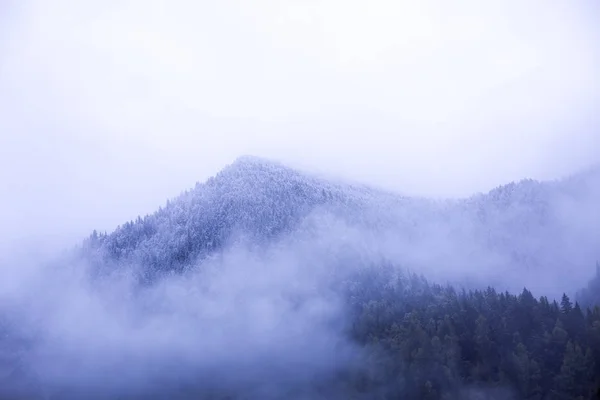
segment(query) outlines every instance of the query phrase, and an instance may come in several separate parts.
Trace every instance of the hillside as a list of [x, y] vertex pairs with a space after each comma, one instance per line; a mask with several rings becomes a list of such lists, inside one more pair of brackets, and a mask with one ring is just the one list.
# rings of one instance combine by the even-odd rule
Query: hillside
[[160, 272], [186, 269], [233, 242], [242, 240], [257, 246], [267, 246], [282, 239], [294, 240], [298, 237], [326, 238], [331, 250], [345, 244], [358, 254], [363, 248], [371, 254], [420, 271], [438, 280], [464, 281], [480, 285], [492, 284], [515, 290], [525, 285], [549, 294], [557, 294], [555, 282], [561, 282], [561, 290], [573, 290], [582, 286], [592, 273], [591, 267], [599, 257], [597, 239], [600, 235], [600, 172], [593, 170], [561, 180], [546, 182], [527, 180], [508, 184], [463, 200], [439, 201], [405, 197], [359, 185], [330, 181], [294, 170], [278, 163], [254, 157], [242, 157], [212, 178], [175, 198], [154, 214], [124, 224], [108, 235], [94, 233], [86, 243], [87, 254], [104, 266], [108, 263], [120, 265], [131, 263], [141, 265], [147, 279]]
[[125, 223], [109, 235], [93, 234], [86, 244], [102, 256], [102, 262], [138, 263], [151, 270], [181, 270], [198, 259], [204, 258], [236, 239], [267, 245], [272, 241], [301, 230], [306, 231], [323, 228], [319, 223], [311, 225], [310, 217], [326, 215], [353, 225], [381, 227], [392, 222], [387, 214], [380, 210], [402, 210], [413, 205], [414, 201], [360, 186], [335, 183], [304, 174], [276, 163], [254, 157], [242, 157], [205, 183], [199, 183], [192, 189], [169, 201], [154, 214]]
[[[592, 280], [597, 233], [598, 173], [587, 172], [552, 182], [520, 181], [463, 200], [441, 201], [405, 197], [359, 185], [323, 179], [262, 159], [244, 156], [212, 178], [172, 200], [154, 214], [127, 223], [108, 234], [91, 234], [77, 254], [43, 266], [28, 266], [22, 258], [3, 266], [8, 282], [0, 287], [0, 398], [78, 399], [83, 398], [298, 399], [532, 399], [587, 399], [596, 394], [600, 383], [600, 308], [595, 307], [599, 273]], [[568, 296], [582, 288], [577, 297]]]

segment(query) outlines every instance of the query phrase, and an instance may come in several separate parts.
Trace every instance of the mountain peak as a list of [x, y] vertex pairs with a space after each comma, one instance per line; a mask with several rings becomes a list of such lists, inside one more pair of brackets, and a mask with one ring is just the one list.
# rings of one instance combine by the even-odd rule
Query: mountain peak
[[241, 155], [234, 160], [229, 166], [228, 168], [240, 168], [242, 169], [260, 167], [276, 167], [285, 168], [283, 164], [277, 161], [268, 158], [252, 155]]
[[250, 184], [256, 184], [260, 181], [274, 179], [278, 180], [283, 179], [289, 179], [291, 176], [302, 175], [301, 173], [277, 161], [266, 158], [250, 155], [244, 155], [237, 158], [230, 164], [224, 168], [211, 180], [222, 183], [233, 180], [238, 181], [243, 180]]

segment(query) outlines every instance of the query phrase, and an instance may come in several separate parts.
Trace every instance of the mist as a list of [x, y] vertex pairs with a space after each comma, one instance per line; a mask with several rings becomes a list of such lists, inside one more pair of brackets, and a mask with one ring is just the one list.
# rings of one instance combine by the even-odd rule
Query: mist
[[[140, 287], [134, 276], [135, 265], [122, 266], [101, 279], [92, 279], [85, 261], [69, 256], [50, 263], [25, 264], [23, 259], [3, 265], [3, 272], [13, 280], [2, 282], [0, 296], [4, 314], [3, 326], [9, 326], [8, 335], [15, 335], [14, 329], [25, 336], [30, 348], [17, 362], [16, 372], [2, 382], [3, 394], [22, 391], [29, 396], [96, 397], [185, 395], [186, 391], [200, 388], [204, 394], [217, 393], [243, 394], [247, 398], [315, 398], [312, 388], [335, 374], [355, 368], [361, 351], [343, 335], [347, 321], [339, 293], [333, 291], [333, 274], [321, 265], [307, 261], [307, 255], [300, 244], [291, 245], [288, 240], [259, 253], [240, 242], [231, 245], [216, 257], [202, 262], [202, 268], [190, 267], [187, 273], [165, 277], [149, 287]], [[19, 353], [17, 342], [12, 351]]]
[[71, 244], [94, 229], [110, 231], [121, 222], [153, 211], [168, 198], [212, 175], [240, 154], [251, 154], [408, 194], [461, 198], [524, 177], [548, 179], [564, 176], [597, 162], [599, 70], [597, 6], [592, 0], [565, 4], [558, 1], [460, 2], [450, 9], [440, 1], [406, 2], [375, 1], [365, 10], [360, 2], [230, 1], [213, 4], [182, 1], [166, 3], [159, 1], [91, 1], [75, 5], [67, 1], [3, 1], [0, 49], [0, 179], [11, 194], [0, 199], [1, 241], [8, 248], [19, 240]]
[[[600, 256], [599, 178], [565, 179], [600, 163], [600, 88], [599, 5], [591, 0], [566, 3], [556, 0], [458, 1], [451, 6], [440, 0], [413, 1], [269, 0], [202, 2], [145, 0], [111, 1], [0, 1], [0, 297], [0, 326], [13, 338], [0, 353], [13, 368], [0, 374], [5, 390], [55, 398], [168, 395], [202, 387], [207, 396], [230, 392], [252, 398], [333, 398], [346, 389], [325, 387], [332, 376], [379, 376], [367, 349], [348, 337], [357, 324], [355, 305], [344, 288], [366, 269], [382, 264], [421, 274], [433, 282], [461, 287], [520, 291], [524, 286], [553, 300], [582, 288], [592, 276], [594, 263]], [[224, 240], [223, 246], [186, 262], [150, 283], [139, 283], [149, 267], [138, 261], [158, 243], [171, 250], [183, 244], [163, 238], [190, 238], [180, 233], [189, 221], [160, 225], [156, 240], [128, 250], [140, 257], [105, 259], [104, 248], [80, 255], [82, 244], [92, 231], [109, 233], [118, 251], [129, 246], [123, 223], [154, 212], [170, 198], [185, 211], [190, 204], [177, 202], [177, 194], [209, 179], [240, 156], [250, 154], [302, 171], [297, 181], [315, 183], [314, 209], [288, 207], [253, 175], [233, 179], [252, 196], [225, 182], [222, 191], [256, 207], [233, 217], [220, 206], [230, 200], [207, 188], [208, 212], [189, 215], [210, 221], [218, 235], [200, 240]], [[255, 241], [234, 222], [231, 234], [225, 221], [253, 214], [271, 235]], [[515, 387], [464, 386], [463, 397], [517, 398]], [[278, 205], [300, 215], [278, 235], [269, 232]], [[378, 386], [364, 396], [369, 398], [393, 388]], [[290, 188], [286, 180], [274, 189]]]
[[[12, 369], [1, 375], [0, 396], [24, 396], [28, 398], [150, 398], [202, 396], [206, 398], [301, 399], [376, 398], [397, 389], [399, 384], [376, 386], [359, 397], [342, 385], [330, 385], [337, 377], [381, 375], [383, 367], [370, 365], [368, 351], [350, 338], [356, 305], [348, 300], [370, 288], [367, 280], [390, 267], [392, 276], [405, 273], [411, 267], [428, 277], [444, 282], [458, 282], [466, 276], [474, 277], [477, 284], [492, 281], [494, 262], [491, 255], [471, 256], [472, 265], [452, 264], [471, 249], [455, 246], [456, 255], [438, 250], [433, 256], [426, 246], [443, 244], [444, 231], [414, 246], [398, 240], [398, 229], [393, 223], [388, 230], [366, 229], [360, 221], [351, 221], [330, 210], [317, 208], [301, 220], [298, 228], [262, 245], [243, 233], [231, 235], [221, 250], [192, 262], [181, 272], [158, 275], [149, 285], [139, 282], [148, 266], [142, 264], [104, 261], [99, 265], [89, 253], [67, 252], [55, 258], [21, 255], [0, 264], [5, 278], [0, 284], [0, 327], [8, 340], [8, 348], [3, 349], [1, 362], [12, 361]], [[464, 384], [459, 398], [515, 399], [512, 388]], [[517, 287], [528, 279], [521, 274]], [[427, 237], [438, 230], [426, 230]]]

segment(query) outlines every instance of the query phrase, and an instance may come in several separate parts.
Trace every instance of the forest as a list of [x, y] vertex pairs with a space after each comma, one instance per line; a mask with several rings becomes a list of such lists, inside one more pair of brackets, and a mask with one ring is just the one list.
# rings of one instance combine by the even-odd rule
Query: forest
[[[161, 388], [120, 398], [160, 398], [237, 399], [274, 398], [367, 399], [492, 399], [587, 400], [600, 398], [600, 309], [597, 289], [600, 282], [600, 265], [588, 288], [581, 291], [574, 302], [565, 293], [558, 302], [544, 296], [537, 298], [527, 289], [518, 294], [499, 292], [490, 287], [484, 290], [458, 290], [450, 286], [431, 284], [421, 276], [384, 264], [356, 271], [351, 278], [337, 284], [336, 290], [343, 294], [347, 313], [351, 316], [345, 328], [348, 336], [361, 350], [348, 365], [327, 376], [315, 377], [310, 387], [287, 386], [279, 382], [273, 382], [278, 388], [272, 397], [264, 393], [263, 383], [255, 382], [243, 388], [227, 389], [215, 387], [200, 378], [181, 385], [167, 384]], [[78, 391], [68, 387], [44, 389], [23, 368], [31, 341], [15, 336], [15, 330], [4, 323], [0, 342], [3, 348], [1, 398], [77, 398], [85, 393], [92, 398], [115, 398], [101, 394]], [[6, 350], [12, 346], [13, 357], [8, 357]]]
[[[306, 399], [583, 400], [600, 399], [600, 265], [585, 265], [599, 254], [594, 229], [584, 217], [593, 215], [599, 175], [548, 183], [525, 181], [459, 201], [436, 202], [323, 180], [263, 160], [242, 159], [212, 178], [170, 201], [153, 214], [123, 224], [110, 233], [94, 231], [82, 244], [20, 283], [19, 290], [5, 291], [0, 299], [0, 399], [248, 399]], [[14, 276], [23, 275], [23, 266], [15, 262]], [[477, 279], [459, 280], [477, 274]]]
[[369, 369], [377, 373], [363, 375], [355, 386], [358, 391], [369, 391], [382, 386], [384, 391], [380, 398], [395, 398], [400, 393], [414, 399], [466, 399], [465, 388], [481, 389], [483, 398], [545, 399], [587, 399], [600, 398], [600, 308], [597, 301], [600, 291], [590, 291], [600, 283], [600, 267], [589, 288], [581, 298], [585, 305], [573, 301], [565, 294], [559, 302], [543, 297], [537, 298], [525, 288], [520, 294], [498, 293], [492, 288], [473, 291], [457, 291], [451, 287], [428, 284], [424, 279], [413, 276], [404, 277], [405, 283], [393, 285], [378, 283], [368, 290], [355, 294], [356, 319], [351, 333], [358, 342], [382, 355], [369, 363]]
[[[379, 266], [359, 273], [355, 278], [359, 285], [346, 283], [344, 291], [353, 317], [347, 333], [363, 349], [356, 365], [327, 378], [317, 378], [308, 395], [299, 396], [306, 388], [292, 388], [279, 394], [280, 398], [356, 399], [411, 399], [434, 400], [485, 399], [588, 400], [600, 398], [600, 303], [586, 303], [586, 307], [564, 295], [559, 302], [543, 296], [537, 299], [527, 288], [518, 294], [497, 291], [490, 287], [484, 290], [467, 291], [430, 283], [423, 277], [386, 266]], [[201, 388], [194, 385], [176, 392], [183, 396], [220, 399], [237, 399], [258, 398], [246, 393], [208, 394]], [[589, 287], [600, 284], [600, 267]]]
[[[585, 400], [600, 398], [600, 310], [597, 287], [600, 283], [600, 265], [588, 288], [578, 294], [579, 300], [572, 301], [565, 293], [558, 302], [544, 296], [537, 298], [527, 289], [518, 294], [499, 292], [492, 288], [468, 291], [430, 283], [424, 277], [387, 265], [378, 265], [356, 272], [351, 279], [338, 283], [336, 290], [343, 293], [349, 315], [346, 334], [361, 350], [352, 363], [328, 376], [315, 377], [309, 388], [273, 382], [277, 387], [276, 395], [269, 397], [257, 381], [243, 388], [227, 389], [212, 386], [201, 379], [181, 385], [166, 385], [161, 388], [120, 398], [249, 399], [260, 398], [383, 399], [494, 399]], [[14, 357], [10, 359], [3, 353], [1, 387], [15, 389], [12, 383], [21, 382], [17, 392], [0, 392], [3, 398], [77, 398], [85, 393], [92, 398], [116, 398], [107, 395], [86, 393], [66, 387], [45, 391]], [[14, 336], [15, 331], [3, 324], [1, 344], [3, 349], [9, 347], [24, 360], [31, 343]]]

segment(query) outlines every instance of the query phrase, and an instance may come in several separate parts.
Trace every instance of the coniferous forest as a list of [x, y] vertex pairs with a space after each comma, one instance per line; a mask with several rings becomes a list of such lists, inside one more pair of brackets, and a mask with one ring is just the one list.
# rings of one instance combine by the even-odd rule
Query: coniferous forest
[[[517, 295], [492, 289], [468, 291], [428, 283], [423, 277], [389, 268], [381, 267], [360, 274], [361, 285], [348, 285], [345, 292], [352, 315], [348, 334], [362, 349], [356, 365], [326, 379], [317, 379], [306, 398], [365, 399], [554, 399], [587, 400], [600, 398], [600, 306], [589, 304], [585, 308], [564, 294], [559, 302], [544, 297], [536, 298], [527, 288]], [[202, 397], [207, 395], [192, 386], [179, 394]], [[250, 398], [241, 393], [230, 393], [225, 395], [214, 394], [208, 398]], [[294, 388], [278, 395], [295, 397], [303, 389]], [[600, 272], [593, 282], [600, 280]]]
[[[428, 284], [423, 278], [407, 277], [409, 291], [406, 285], [380, 285], [358, 296], [356, 321], [353, 326], [353, 336], [363, 345], [382, 352], [382, 356], [369, 367], [378, 372], [369, 377], [365, 375], [356, 390], [367, 390], [381, 383], [388, 393], [381, 398], [394, 398], [394, 393], [409, 393], [412, 399], [452, 399], [469, 398], [464, 388], [470, 386], [475, 393], [481, 387], [481, 398], [560, 399], [591, 399], [600, 397], [600, 307], [591, 302], [584, 307], [564, 294], [559, 302], [543, 297], [537, 298], [525, 288], [520, 294], [498, 293], [492, 288], [473, 291], [457, 291], [453, 288]], [[596, 286], [600, 278], [600, 272], [595, 279]]]
[[[578, 274], [542, 263], [552, 257], [530, 251], [532, 243], [562, 260], [569, 254], [555, 237], [564, 237], [565, 221], [558, 219], [552, 207], [564, 206], [573, 187], [589, 196], [579, 181], [567, 184], [527, 182], [496, 189], [487, 196], [441, 204], [400, 197], [357, 186], [349, 187], [314, 179], [275, 164], [253, 159], [241, 161], [207, 182], [173, 200], [153, 214], [124, 224], [110, 234], [94, 232], [83, 244], [37, 273], [28, 290], [0, 298], [0, 399], [139, 399], [143, 398], [220, 399], [492, 399], [583, 400], [600, 399], [600, 265], [575, 290], [558, 278]], [[433, 254], [446, 243], [458, 258], [439, 256], [437, 261], [465, 265], [432, 269], [405, 266], [400, 256], [412, 253], [421, 256], [420, 242]], [[532, 290], [527, 283], [537, 283], [513, 273], [498, 285], [483, 283], [508, 264], [546, 283]], [[478, 271], [483, 271], [477, 280], [450, 279]], [[501, 262], [485, 265], [487, 251]], [[587, 258], [596, 250], [585, 245], [579, 247]], [[552, 293], [543, 293], [549, 282], [554, 284]], [[580, 269], [592, 272], [593, 263]], [[392, 245], [377, 247], [388, 239]]]
[[[600, 398], [600, 307], [584, 294], [585, 307], [565, 295], [558, 301], [543, 297], [536, 298], [527, 288], [518, 294], [497, 291], [490, 287], [484, 290], [467, 291], [429, 283], [422, 277], [390, 268], [378, 267], [356, 276], [359, 285], [346, 282], [343, 286], [351, 317], [346, 334], [362, 350], [348, 368], [341, 368], [335, 375], [316, 378], [309, 389], [294, 387], [278, 392], [277, 396], [294, 398], [300, 393], [307, 393], [308, 398], [389, 399], [561, 399], [586, 400]], [[1, 398], [48, 398], [22, 367], [18, 357], [27, 358], [28, 339], [15, 337], [9, 326], [2, 325], [4, 388], [20, 381], [19, 397], [7, 394]], [[195, 398], [234, 399], [256, 398], [251, 387], [238, 392], [223, 388], [213, 389], [201, 380], [179, 386], [165, 386], [139, 396], [152, 399], [157, 392], [159, 398]], [[76, 398], [84, 393], [92, 398], [110, 398], [100, 394], [64, 389], [55, 391], [51, 398]], [[590, 289], [600, 281], [600, 271], [590, 283]], [[13, 357], [6, 356], [7, 347], [12, 349]]]

